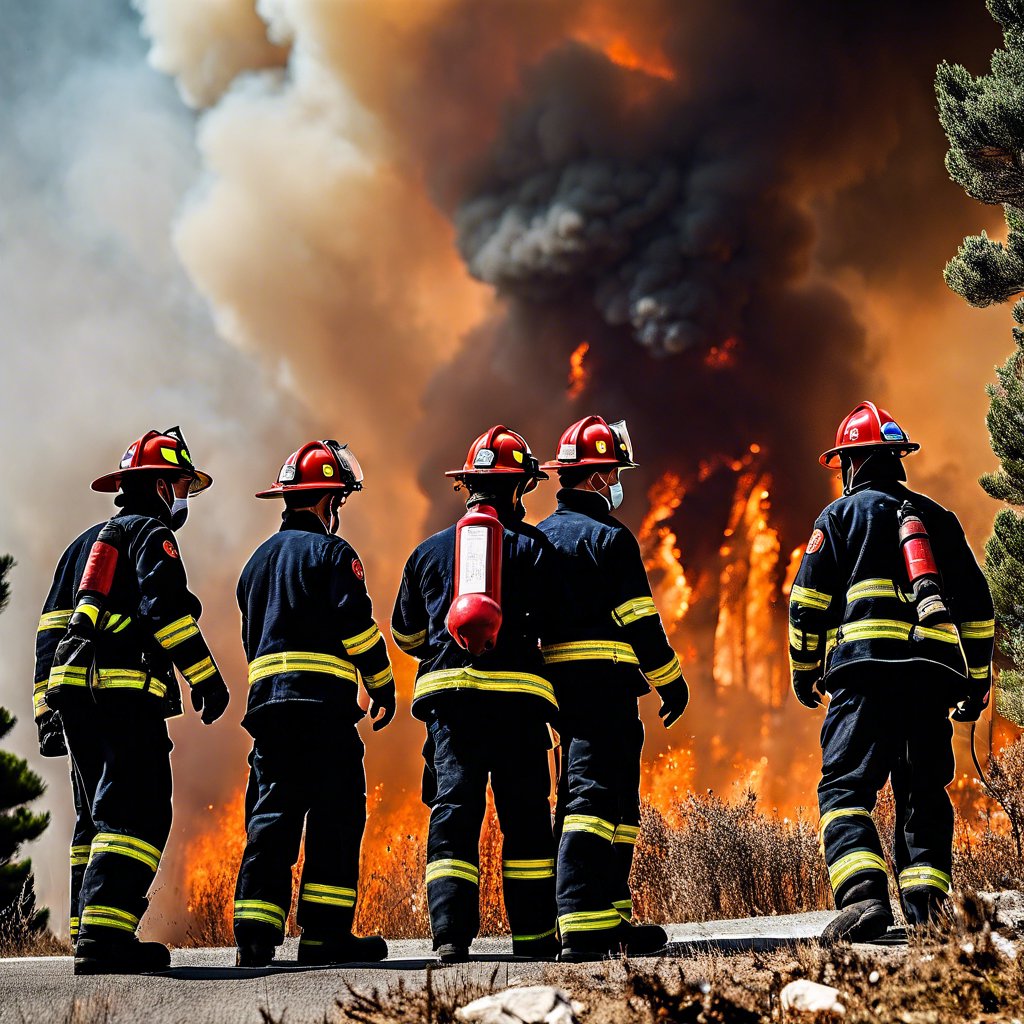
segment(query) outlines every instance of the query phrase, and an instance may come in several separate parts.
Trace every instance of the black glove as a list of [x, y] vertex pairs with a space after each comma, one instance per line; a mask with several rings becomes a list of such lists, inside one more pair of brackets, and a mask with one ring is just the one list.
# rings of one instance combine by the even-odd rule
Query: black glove
[[795, 675], [793, 686], [794, 692], [799, 702], [804, 706], [812, 710], [818, 708], [822, 703], [821, 696], [815, 685], [820, 681], [821, 676], [813, 676], [809, 673], [800, 672]]
[[394, 683], [390, 683], [371, 692], [371, 701], [368, 713], [373, 721], [373, 731], [379, 731], [385, 728], [394, 718], [396, 711], [396, 689]]
[[988, 707], [990, 691], [987, 686], [984, 691], [970, 695], [958, 704], [951, 716], [954, 721], [962, 723], [969, 723], [978, 721], [984, 711]]
[[666, 729], [671, 728], [680, 718], [688, 705], [689, 697], [688, 687], [684, 679], [681, 678], [657, 689], [662, 702], [658, 713]]
[[204, 724], [211, 724], [221, 717], [229, 704], [230, 694], [223, 680], [219, 674], [215, 675], [197, 684], [191, 688], [191, 703], [196, 712], [202, 712], [201, 717]]
[[58, 713], [49, 710], [37, 720], [37, 728], [40, 754], [44, 757], [60, 757], [68, 754], [61, 720]]

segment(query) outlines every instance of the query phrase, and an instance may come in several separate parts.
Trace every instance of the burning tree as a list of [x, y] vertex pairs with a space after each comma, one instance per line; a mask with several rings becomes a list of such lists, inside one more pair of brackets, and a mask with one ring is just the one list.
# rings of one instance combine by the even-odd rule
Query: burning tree
[[[0, 944], [16, 941], [28, 933], [41, 931], [48, 921], [47, 909], [36, 910], [30, 859], [18, 862], [14, 859], [21, 845], [40, 836], [49, 823], [49, 814], [33, 814], [24, 805], [38, 798], [46, 788], [40, 777], [29, 769], [25, 761], [6, 751], [0, 751]], [[11, 592], [7, 576], [14, 564], [13, 558], [0, 555], [0, 612], [6, 607]], [[0, 707], [0, 740], [11, 730], [16, 720], [6, 709]]]
[[[1022, 0], [987, 0], [988, 11], [1003, 29], [1005, 48], [993, 54], [990, 74], [975, 77], [962, 66], [945, 62], [938, 67], [936, 83], [940, 119], [950, 144], [945, 163], [951, 177], [979, 202], [1003, 205], [1008, 234], [1005, 242], [991, 241], [986, 232], [964, 239], [957, 254], [944, 268], [945, 283], [974, 306], [982, 307], [1016, 298], [1013, 308], [1015, 350], [997, 371], [998, 382], [987, 387], [991, 401], [987, 421], [992, 448], [1000, 461], [1000, 470], [982, 476], [981, 485], [994, 499], [1019, 507], [1024, 506], [1024, 305], [1024, 147], [1024, 8]], [[1006, 507], [996, 515], [993, 533], [986, 546], [986, 572], [991, 586], [999, 627], [999, 647], [1015, 667], [1000, 673], [996, 694], [998, 711], [1019, 725], [1024, 723], [1024, 515]]]

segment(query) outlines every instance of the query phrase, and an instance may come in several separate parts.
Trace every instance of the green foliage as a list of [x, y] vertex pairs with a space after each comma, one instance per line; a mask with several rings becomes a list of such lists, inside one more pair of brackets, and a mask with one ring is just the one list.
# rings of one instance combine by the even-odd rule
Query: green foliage
[[[26, 761], [0, 749], [0, 940], [9, 941], [14, 931], [37, 931], [46, 926], [48, 911], [36, 911], [30, 860], [16, 861], [15, 857], [23, 844], [38, 838], [49, 824], [49, 814], [34, 814], [24, 806], [43, 794], [45, 786], [41, 778], [30, 769]], [[9, 556], [0, 556], [0, 612], [6, 607], [10, 596], [9, 573], [15, 563]], [[0, 706], [0, 740], [9, 733], [16, 719], [5, 709]]]
[[[1003, 30], [1004, 48], [993, 53], [988, 74], [976, 77], [959, 65], [945, 62], [938, 66], [935, 85], [940, 119], [950, 144], [945, 163], [950, 176], [972, 197], [984, 203], [1002, 206], [1007, 227], [1006, 243], [991, 241], [985, 232], [964, 239], [956, 256], [944, 268], [946, 284], [973, 306], [982, 307], [1008, 301], [1024, 294], [1024, 0], [987, 0], [988, 11]], [[1024, 516], [1010, 507], [997, 513], [993, 533], [986, 546], [986, 568], [999, 625], [998, 646], [1014, 668], [999, 674], [995, 707], [1006, 717], [1024, 726], [1024, 587]], [[990, 496], [1011, 506], [1024, 506], [1024, 329], [1013, 329], [1015, 350], [997, 372], [997, 383], [989, 386], [990, 405], [987, 421], [991, 445], [1000, 462], [999, 470], [984, 475], [979, 482]], [[1013, 316], [1018, 325], [1024, 325], [1024, 296], [1014, 303]]]

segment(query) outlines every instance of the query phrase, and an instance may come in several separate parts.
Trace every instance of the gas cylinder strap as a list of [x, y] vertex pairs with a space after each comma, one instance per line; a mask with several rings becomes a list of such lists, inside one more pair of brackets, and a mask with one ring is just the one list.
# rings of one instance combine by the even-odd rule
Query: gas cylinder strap
[[541, 677], [528, 673], [511, 671], [505, 672], [477, 670], [468, 667], [442, 670], [425, 673], [415, 681], [414, 700], [441, 692], [452, 692], [460, 690], [474, 690], [486, 692], [519, 694], [539, 697], [558, 707], [552, 684]]
[[850, 604], [860, 599], [873, 598], [884, 598], [897, 599], [905, 604], [913, 600], [913, 594], [908, 595], [898, 588], [892, 579], [873, 578], [861, 581], [850, 587], [846, 595], [846, 603]]
[[101, 854], [118, 854], [142, 863], [156, 872], [163, 852], [145, 841], [128, 835], [112, 833], [99, 833], [93, 838], [89, 861]]
[[617, 928], [622, 921], [622, 917], [616, 909], [611, 908], [607, 910], [599, 911], [586, 911], [572, 913], [558, 917], [559, 928], [563, 939], [567, 933], [583, 931], [599, 931]]
[[119, 908], [93, 904], [85, 907], [80, 918], [81, 927], [90, 927], [103, 926], [134, 933], [139, 923], [139, 918]]
[[369, 628], [355, 636], [343, 640], [343, 645], [348, 655], [354, 657], [371, 649], [381, 638], [380, 630], [374, 622]]
[[356, 888], [340, 887], [314, 883], [304, 883], [301, 889], [300, 899], [307, 902], [311, 903], [348, 908], [354, 907], [356, 900]]
[[801, 606], [823, 611], [828, 608], [832, 600], [832, 596], [826, 593], [796, 585], [791, 589], [791, 603]]
[[899, 876], [899, 887], [902, 892], [909, 889], [928, 886], [935, 887], [947, 895], [951, 890], [951, 875], [927, 865], [917, 865], [903, 870]]
[[186, 615], [172, 622], [155, 633], [155, 638], [165, 650], [171, 650], [191, 637], [196, 635], [200, 632], [198, 624], [192, 615]]
[[855, 875], [864, 871], [881, 871], [884, 875], [887, 870], [885, 860], [879, 855], [869, 850], [857, 850], [839, 858], [836, 862], [828, 867], [830, 882], [834, 892], [838, 890], [847, 880]]
[[456, 859], [440, 859], [427, 864], [425, 880], [428, 885], [433, 882], [443, 878], [458, 878], [479, 886], [479, 870], [477, 866], [469, 862]]
[[282, 931], [284, 930], [286, 914], [283, 908], [269, 902], [257, 900], [234, 900], [234, 921], [253, 921], [271, 925]]
[[249, 664], [248, 680], [250, 685], [269, 677], [288, 672], [318, 673], [346, 680], [355, 683], [357, 678], [356, 669], [351, 663], [334, 656], [315, 652], [282, 652], [262, 656], [255, 659]]
[[[92, 690], [115, 689], [127, 689], [144, 690], [160, 698], [166, 696], [167, 686], [163, 681], [142, 671], [117, 668], [101, 668], [94, 671], [92, 683]], [[88, 671], [85, 667], [61, 666], [52, 669], [48, 681], [48, 689], [53, 690], [62, 686], [72, 686], [84, 688], [88, 686]]]
[[959, 644], [959, 636], [955, 627], [951, 624], [933, 627], [920, 626], [898, 620], [878, 619], [866, 619], [843, 624], [841, 631], [841, 642], [849, 642], [861, 640], [882, 639], [908, 640], [912, 639], [932, 639], [951, 644]]
[[635, 666], [639, 664], [636, 654], [630, 644], [618, 641], [590, 640], [559, 643], [542, 646], [542, 653], [546, 664], [574, 661], [605, 660]]
[[682, 677], [682, 672], [678, 657], [677, 656], [664, 665], [656, 669], [644, 673], [645, 678], [650, 684], [656, 688], [666, 685]]
[[53, 629], [67, 630], [73, 610], [55, 610], [41, 615], [37, 629], [37, 632]]
[[631, 599], [613, 609], [612, 616], [615, 622], [621, 626], [626, 626], [639, 619], [648, 616], [656, 616], [658, 612], [652, 598], [644, 596]]
[[428, 630], [424, 629], [414, 634], [404, 634], [399, 631], [392, 625], [392, 635], [396, 643], [401, 650], [408, 653], [421, 645], [426, 641]]
[[995, 625], [994, 619], [974, 621], [967, 621], [960, 624], [960, 634], [963, 639], [986, 639], [994, 637]]
[[555, 878], [555, 863], [554, 858], [543, 859], [523, 860], [506, 859], [502, 861], [502, 874], [504, 879], [537, 880]]

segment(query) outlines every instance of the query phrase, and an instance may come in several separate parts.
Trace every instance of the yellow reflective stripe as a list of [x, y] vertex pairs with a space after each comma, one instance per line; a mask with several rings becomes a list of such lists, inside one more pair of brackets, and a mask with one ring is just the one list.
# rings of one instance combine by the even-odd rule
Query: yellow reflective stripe
[[100, 905], [89, 905], [84, 908], [80, 920], [81, 926], [98, 926], [109, 927], [134, 933], [139, 923], [139, 918], [118, 908]]
[[960, 624], [960, 634], [963, 639], [985, 639], [994, 637], [995, 625], [994, 619], [987, 620], [967, 621]]
[[442, 670], [426, 673], [416, 680], [414, 691], [414, 700], [439, 692], [464, 689], [501, 693], [517, 693], [540, 697], [557, 707], [554, 689], [550, 682], [538, 676], [523, 672], [482, 671], [467, 667]]
[[34, 717], [37, 718], [46, 713], [49, 709], [45, 701], [45, 697], [49, 682], [47, 678], [34, 683], [33, 692], [33, 699]]
[[128, 835], [111, 833], [98, 833], [94, 838], [90, 848], [90, 860], [102, 853], [114, 853], [134, 859], [146, 865], [156, 872], [163, 851], [144, 841]]
[[[116, 669], [97, 669], [94, 674], [93, 689], [144, 689], [158, 697], [165, 697], [167, 690], [166, 684], [157, 678], [140, 671], [114, 668]], [[48, 689], [55, 689], [62, 686], [87, 687], [87, 671], [86, 667], [62, 666], [51, 670], [48, 682]]]
[[350, 638], [343, 640], [343, 645], [348, 655], [355, 656], [365, 652], [372, 648], [381, 638], [381, 632], [374, 622], [367, 630]]
[[622, 919], [628, 922], [632, 920], [633, 903], [631, 899], [617, 900], [612, 902], [612, 906], [617, 910]]
[[73, 613], [72, 610], [55, 610], [41, 615], [37, 628], [37, 632], [40, 632], [52, 629], [66, 629]]
[[265, 901], [253, 900], [234, 900], [234, 920], [252, 920], [271, 924], [283, 930], [286, 917], [286, 913], [281, 907]]
[[842, 642], [848, 642], [867, 639], [886, 639], [909, 640], [914, 627], [909, 623], [899, 620], [877, 619], [868, 619], [844, 624], [842, 628]]
[[88, 863], [91, 850], [91, 844], [85, 844], [83, 845], [72, 845], [70, 848], [70, 863], [72, 867], [82, 866]]
[[906, 869], [899, 874], [899, 889], [904, 890], [926, 886], [931, 886], [939, 889], [946, 894], [950, 892], [952, 880], [949, 874], [929, 866], [917, 865]]
[[860, 599], [869, 598], [884, 598], [897, 599], [905, 604], [912, 600], [912, 595], [905, 594], [896, 584], [894, 580], [876, 578], [861, 581], [850, 587], [846, 595], [846, 603], [850, 604]]
[[559, 643], [543, 646], [541, 649], [546, 665], [571, 661], [604, 660], [631, 665], [640, 664], [631, 644], [618, 641], [591, 640]]
[[99, 616], [100, 610], [98, 606], [92, 603], [90, 599], [83, 599], [77, 605], [73, 614], [85, 614], [92, 622], [93, 626], [96, 626]]
[[657, 688], [666, 685], [671, 682], [682, 677], [682, 672], [678, 656], [674, 656], [672, 660], [659, 668], [644, 673], [646, 680], [653, 686]]
[[626, 825], [620, 823], [615, 828], [612, 842], [630, 845], [634, 845], [637, 841], [640, 829], [639, 826]]
[[816, 671], [822, 667], [822, 660], [811, 662], [800, 662], [795, 660], [790, 653], [790, 666], [791, 672], [807, 672]]
[[834, 821], [840, 818], [854, 816], [871, 818], [870, 812], [864, 808], [842, 808], [829, 811], [822, 815], [819, 821], [818, 832], [820, 837], [824, 836], [825, 829]]
[[217, 668], [211, 656], [209, 656], [201, 661], [182, 670], [183, 675], [190, 686], [194, 686], [217, 674]]
[[115, 634], [119, 633], [129, 626], [132, 620], [130, 616], [125, 616], [123, 620], [119, 622], [113, 630]]
[[790, 624], [789, 629], [789, 640], [790, 646], [796, 650], [809, 652], [817, 650], [820, 645], [821, 639], [820, 634], [813, 633], [809, 633]]
[[913, 634], [915, 638], [921, 637], [921, 638], [938, 640], [947, 643], [960, 645], [960, 638], [955, 626], [951, 624], [946, 624], [934, 627], [915, 626], [913, 630]]
[[611, 929], [618, 927], [622, 919], [617, 909], [608, 909], [610, 910], [587, 912], [577, 912], [559, 916], [558, 922], [563, 941], [566, 933], [580, 931], [597, 931]]
[[69, 918], [69, 928], [71, 940], [73, 941], [77, 938], [80, 928], [80, 918], [76, 916]]
[[351, 663], [335, 656], [313, 652], [282, 652], [277, 654], [263, 655], [249, 664], [249, 685], [271, 676], [287, 672], [299, 672], [320, 673], [356, 683], [357, 677], [356, 669]]
[[470, 882], [475, 885], [479, 885], [479, 870], [477, 866], [471, 863], [455, 859], [442, 859], [428, 863], [425, 878], [427, 884], [442, 878], [450, 877], [459, 878]]
[[652, 597], [638, 597], [629, 600], [614, 608], [612, 612], [613, 619], [619, 626], [626, 626], [641, 618], [659, 614]]
[[832, 596], [823, 592], [795, 585], [791, 588], [791, 604], [811, 608], [817, 610], [826, 610], [831, 602]]
[[502, 860], [502, 873], [504, 878], [515, 879], [543, 879], [555, 877], [555, 862], [553, 857], [548, 859], [524, 860]]
[[574, 814], [566, 816], [563, 825], [563, 832], [586, 832], [596, 835], [605, 840], [612, 841], [616, 827], [610, 822], [595, 816]]
[[329, 886], [324, 884], [304, 883], [301, 890], [300, 899], [310, 903], [337, 906], [348, 908], [354, 907], [356, 900], [356, 892], [355, 888]]
[[830, 882], [834, 892], [851, 877], [860, 872], [871, 870], [877, 870], [885, 874], [887, 869], [884, 859], [880, 856], [870, 851], [858, 850], [844, 856], [828, 867]]
[[374, 690], [393, 682], [393, 672], [389, 664], [388, 667], [381, 672], [369, 675], [363, 675], [363, 683], [367, 690]]
[[181, 643], [200, 632], [198, 624], [192, 615], [186, 615], [172, 622], [159, 630], [154, 634], [155, 638], [166, 651], [172, 649]]
[[988, 678], [990, 674], [991, 667], [989, 664], [981, 667], [971, 667], [968, 669], [970, 678], [980, 680], [984, 680]]
[[427, 630], [425, 629], [414, 634], [404, 634], [400, 632], [392, 625], [391, 629], [392, 635], [396, 643], [401, 650], [408, 652], [414, 649], [424, 643], [427, 637]]
[[522, 942], [538, 940], [554, 936], [556, 932], [556, 927], [553, 927], [548, 930], [541, 933], [520, 935], [515, 934], [511, 935], [514, 942]]

